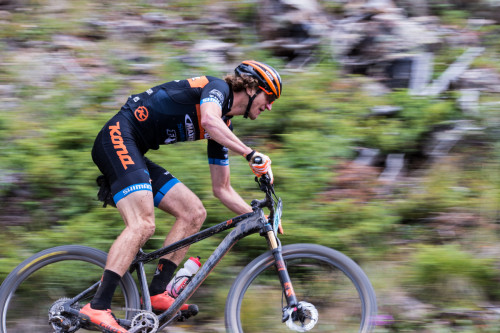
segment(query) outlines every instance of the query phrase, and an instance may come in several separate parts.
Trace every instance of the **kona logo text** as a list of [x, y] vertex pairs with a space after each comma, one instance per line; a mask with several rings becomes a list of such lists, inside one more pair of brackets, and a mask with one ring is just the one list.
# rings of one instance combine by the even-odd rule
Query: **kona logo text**
[[109, 127], [111, 140], [119, 158], [125, 170], [128, 168], [128, 165], [134, 165], [135, 163], [129, 155], [128, 151], [126, 147], [123, 142], [123, 139], [121, 134], [119, 121], [114, 125], [110, 125]]

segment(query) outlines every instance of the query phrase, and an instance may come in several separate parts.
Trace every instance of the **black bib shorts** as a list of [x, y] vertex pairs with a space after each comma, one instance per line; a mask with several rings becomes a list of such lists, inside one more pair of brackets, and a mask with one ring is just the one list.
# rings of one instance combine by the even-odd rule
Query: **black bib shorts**
[[172, 174], [146, 157], [137, 145], [134, 130], [127, 118], [118, 113], [107, 123], [99, 133], [95, 141], [92, 152], [92, 157], [94, 162], [107, 179], [110, 184], [113, 197], [115, 203], [129, 194], [141, 190], [147, 190], [153, 192], [155, 206], [158, 206], [163, 197], [173, 186], [180, 182]]

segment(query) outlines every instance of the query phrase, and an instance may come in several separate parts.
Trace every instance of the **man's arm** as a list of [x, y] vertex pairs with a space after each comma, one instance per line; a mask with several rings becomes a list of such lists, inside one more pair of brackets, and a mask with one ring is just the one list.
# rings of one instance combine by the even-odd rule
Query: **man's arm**
[[245, 213], [252, 212], [251, 206], [246, 203], [241, 197], [232, 187], [230, 183], [230, 170], [229, 166], [215, 165], [211, 163], [210, 169], [214, 196], [218, 198], [225, 206], [235, 213], [240, 215]]
[[222, 119], [222, 111], [215, 102], [202, 103], [200, 107], [201, 117], [201, 125], [213, 140], [226, 147], [230, 150], [240, 155], [246, 156], [248, 154], [252, 152], [252, 149], [245, 145], [227, 126]]

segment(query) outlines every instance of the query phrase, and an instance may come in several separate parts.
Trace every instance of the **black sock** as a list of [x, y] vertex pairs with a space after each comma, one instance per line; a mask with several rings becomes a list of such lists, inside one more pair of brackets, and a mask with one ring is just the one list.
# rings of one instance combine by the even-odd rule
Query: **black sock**
[[111, 308], [111, 303], [113, 295], [121, 279], [120, 275], [114, 272], [109, 270], [105, 270], [102, 277], [101, 283], [94, 297], [91, 302], [91, 308], [97, 310], [106, 310]]
[[150, 295], [153, 296], [165, 292], [168, 282], [172, 279], [173, 274], [177, 267], [177, 265], [171, 261], [167, 259], [159, 259], [159, 262], [155, 274], [149, 287]]

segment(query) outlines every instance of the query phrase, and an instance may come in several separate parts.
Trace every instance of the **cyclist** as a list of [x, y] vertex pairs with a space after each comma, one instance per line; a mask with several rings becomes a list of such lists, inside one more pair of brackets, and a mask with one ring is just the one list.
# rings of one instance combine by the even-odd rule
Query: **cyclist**
[[[80, 312], [83, 318], [104, 330], [115, 332], [128, 332], [117, 323], [111, 312], [111, 301], [116, 288], [140, 248], [155, 232], [154, 206], [174, 216], [175, 221], [163, 244], [168, 245], [199, 231], [206, 217], [206, 212], [200, 199], [189, 189], [170, 173], [144, 156], [149, 149], [157, 150], [161, 144], [208, 139], [207, 150], [213, 193], [224, 205], [237, 214], [243, 214], [252, 211], [251, 207], [241, 198], [231, 186], [228, 156], [228, 149], [245, 157], [254, 173], [259, 177], [264, 174], [272, 175], [270, 157], [253, 150], [242, 142], [232, 131], [231, 117], [240, 116], [254, 120], [265, 110], [271, 110], [273, 102], [280, 97], [282, 90], [281, 78], [275, 69], [261, 62], [250, 60], [237, 65], [234, 73], [221, 79], [209, 76], [173, 81], [159, 85], [139, 94], [130, 96], [119, 112], [107, 122], [96, 138], [92, 152], [93, 160], [105, 177], [103, 184], [110, 187], [109, 203], [116, 206], [124, 221], [126, 227], [111, 246], [100, 286], [91, 302], [83, 307]], [[177, 267], [183, 259], [188, 247], [161, 257], [149, 288], [153, 310], [166, 311], [174, 301], [165, 290]], [[259, 165], [253, 163], [253, 158], [260, 156], [264, 162]], [[106, 186], [100, 190], [101, 197], [106, 196]], [[191, 310], [190, 305], [184, 304], [180, 310]]]

